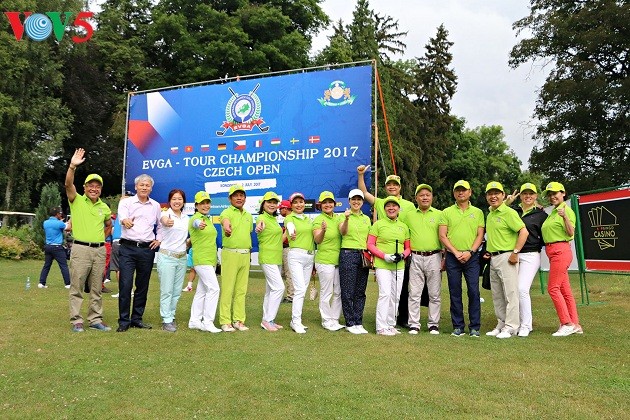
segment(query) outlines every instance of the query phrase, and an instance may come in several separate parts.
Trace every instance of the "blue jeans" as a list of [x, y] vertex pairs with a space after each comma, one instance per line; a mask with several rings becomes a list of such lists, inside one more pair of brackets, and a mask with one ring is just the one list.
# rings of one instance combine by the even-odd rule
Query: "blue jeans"
[[453, 327], [463, 330], [465, 326], [463, 311], [462, 292], [462, 275], [463, 273], [467, 286], [469, 322], [469, 329], [479, 331], [481, 314], [479, 283], [479, 275], [480, 267], [477, 253], [473, 253], [470, 259], [464, 264], [460, 263], [452, 253], [446, 252], [446, 268], [450, 298], [450, 310]]
[[157, 269], [160, 285], [160, 314], [164, 323], [171, 323], [175, 318], [176, 308], [182, 291], [182, 287], [186, 271], [186, 257], [180, 258], [176, 258], [162, 253], [158, 253], [157, 258]]
[[[119, 321], [119, 326], [127, 326], [130, 324], [137, 324], [141, 323], [146, 304], [149, 282], [153, 266], [155, 251], [149, 248], [139, 248], [121, 244], [119, 251]], [[134, 272], [135, 274], [135, 287], [132, 310], [130, 312], [131, 302], [131, 294], [134, 283]]]
[[45, 285], [52, 263], [53, 259], [58, 262], [65, 285], [70, 285], [70, 277], [65, 250], [62, 245], [50, 245], [46, 244], [44, 249], [45, 253], [45, 262], [40, 275], [39, 283]]

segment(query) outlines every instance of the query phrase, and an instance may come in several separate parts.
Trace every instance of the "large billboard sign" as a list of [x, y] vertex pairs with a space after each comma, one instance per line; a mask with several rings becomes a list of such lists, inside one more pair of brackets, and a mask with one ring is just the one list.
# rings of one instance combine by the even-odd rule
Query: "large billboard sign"
[[297, 191], [302, 192], [312, 204], [323, 190], [332, 191], [339, 200], [338, 208], [346, 209], [348, 192], [357, 185], [356, 166], [371, 162], [372, 66], [353, 67], [295, 73], [239, 80], [221, 84], [196, 85], [134, 94], [130, 96], [125, 168], [125, 190], [134, 191], [134, 177], [145, 172], [156, 180], [151, 196], [159, 202], [166, 202], [169, 191], [174, 188], [185, 190], [189, 204], [197, 190], [208, 191], [212, 198], [211, 214], [216, 215], [229, 205], [227, 193], [232, 184], [241, 183], [247, 191], [247, 210], [257, 214], [259, 200], [266, 191], [272, 190], [284, 198]]
[[579, 204], [580, 220], [584, 251], [585, 265], [588, 270], [599, 270], [630, 271], [630, 254], [628, 246], [630, 242], [630, 189], [624, 189], [579, 196]]

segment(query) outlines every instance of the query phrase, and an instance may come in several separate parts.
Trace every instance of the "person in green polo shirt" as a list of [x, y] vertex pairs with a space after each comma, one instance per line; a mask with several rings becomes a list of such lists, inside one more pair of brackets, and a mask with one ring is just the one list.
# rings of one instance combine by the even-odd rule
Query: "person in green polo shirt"
[[287, 259], [294, 286], [294, 293], [292, 305], [292, 319], [290, 325], [293, 330], [299, 334], [305, 334], [307, 328], [302, 322], [302, 312], [304, 299], [313, 268], [314, 258], [314, 242], [312, 228], [312, 221], [308, 216], [304, 214], [305, 204], [304, 194], [297, 192], [291, 195], [289, 199], [292, 209], [292, 213], [287, 216], [284, 221], [286, 229], [285, 234], [288, 239], [290, 248]]
[[466, 281], [468, 298], [469, 330], [471, 337], [479, 337], [479, 331], [481, 324], [481, 312], [479, 286], [479, 258], [476, 252], [481, 245], [484, 233], [484, 216], [482, 211], [470, 203], [472, 192], [469, 182], [463, 180], [458, 180], [453, 187], [453, 193], [456, 203], [442, 211], [439, 223], [439, 232], [440, 240], [447, 250], [445, 265], [447, 274], [450, 298], [450, 310], [453, 327], [452, 336], [459, 337], [463, 336], [465, 324], [464, 320], [462, 296], [462, 273]]
[[220, 221], [223, 233], [222, 244], [222, 262], [220, 308], [219, 310], [221, 327], [225, 332], [232, 332], [236, 329], [240, 331], [246, 331], [250, 329], [244, 324], [246, 319], [245, 302], [249, 276], [250, 264], [250, 254], [252, 246], [251, 233], [253, 229], [253, 216], [244, 209], [246, 194], [243, 186], [236, 184], [230, 187], [228, 196], [231, 205], [220, 213]]
[[200, 276], [191, 307], [190, 318], [188, 325], [189, 329], [196, 329], [213, 333], [218, 333], [223, 331], [216, 327], [214, 323], [219, 297], [220, 289], [216, 274], [217, 256], [217, 231], [209, 214], [211, 205], [210, 195], [204, 191], [200, 191], [195, 194], [195, 213], [189, 220], [188, 229], [192, 246], [192, 262], [195, 272]]
[[276, 193], [270, 190], [264, 194], [260, 207], [255, 230], [257, 234], [259, 250], [258, 261], [265, 276], [266, 282], [266, 289], [263, 302], [263, 312], [261, 326], [264, 330], [274, 332], [283, 327], [274, 322], [282, 300], [285, 288], [281, 273], [283, 253], [283, 246], [282, 229], [277, 220], [277, 211], [280, 200]]
[[[370, 166], [362, 165], [357, 167], [358, 179], [358, 188], [363, 192], [365, 201], [374, 207], [377, 218], [378, 219], [388, 218], [384, 209], [384, 199], [378, 198], [369, 192], [365, 183], [364, 175], [366, 171], [370, 170]], [[399, 198], [400, 212], [412, 211], [416, 208], [413, 202], [406, 200], [401, 196], [401, 180], [399, 175], [388, 175], [385, 181], [385, 189], [388, 197], [393, 196]]]
[[384, 208], [387, 218], [377, 220], [371, 228], [368, 238], [367, 248], [375, 258], [375, 274], [379, 289], [379, 294], [376, 311], [376, 326], [377, 334], [387, 336], [395, 335], [401, 333], [395, 328], [396, 322], [396, 312], [402, 287], [402, 281], [404, 274], [404, 259], [410, 255], [410, 235], [408, 226], [398, 219], [400, 209], [399, 198], [390, 195], [384, 201]]
[[409, 322], [409, 334], [417, 334], [420, 330], [420, 311], [422, 291], [426, 283], [429, 299], [427, 328], [431, 334], [439, 334], [439, 327], [441, 304], [441, 272], [444, 263], [442, 245], [439, 239], [439, 220], [442, 212], [432, 207], [433, 198], [432, 187], [427, 184], [419, 184], [416, 189], [416, 200], [419, 206], [415, 210], [402, 213], [400, 219], [410, 228], [411, 250], [409, 276], [408, 318]]
[[543, 194], [554, 207], [549, 216], [542, 225], [542, 233], [545, 244], [545, 250], [550, 262], [548, 285], [548, 292], [553, 302], [561, 325], [557, 331], [551, 335], [556, 336], [566, 336], [576, 333], [583, 333], [582, 327], [580, 326], [576, 304], [571, 288], [568, 272], [568, 268], [573, 258], [570, 243], [574, 236], [576, 220], [576, 216], [573, 210], [565, 203], [565, 188], [560, 182], [550, 182], [546, 187]]
[[70, 318], [73, 332], [84, 332], [83, 318], [80, 313], [83, 300], [82, 292], [87, 281], [89, 283], [90, 297], [87, 320], [90, 324], [90, 328], [99, 331], [111, 331], [110, 327], [103, 323], [103, 315], [101, 291], [102, 287], [102, 274], [105, 269], [106, 252], [104, 228], [111, 228], [111, 213], [109, 206], [99, 199], [102, 191], [103, 179], [99, 174], [89, 174], [86, 178], [83, 186], [85, 195], [78, 194], [74, 182], [75, 171], [78, 166], [85, 162], [85, 149], [77, 148], [72, 156], [65, 180], [65, 188], [72, 216], [72, 227], [74, 239], [70, 260], [70, 288], [69, 292]]
[[315, 266], [320, 282], [320, 296], [319, 307], [322, 320], [322, 326], [329, 331], [336, 331], [345, 328], [339, 322], [342, 309], [339, 270], [339, 257], [341, 245], [341, 235], [339, 228], [342, 217], [334, 213], [336, 202], [333, 192], [325, 191], [320, 194], [318, 201], [321, 207], [322, 213], [313, 220], [313, 232], [314, 240], [317, 245], [317, 252], [315, 258]]
[[491, 255], [490, 266], [490, 277], [493, 302], [498, 323], [494, 329], [486, 334], [501, 339], [509, 338], [516, 335], [520, 325], [518, 282], [518, 269], [519, 253], [527, 240], [528, 232], [524, 223], [516, 211], [504, 204], [505, 194], [502, 184], [493, 180], [486, 187], [486, 199], [490, 207], [486, 222], [487, 239], [486, 252]]

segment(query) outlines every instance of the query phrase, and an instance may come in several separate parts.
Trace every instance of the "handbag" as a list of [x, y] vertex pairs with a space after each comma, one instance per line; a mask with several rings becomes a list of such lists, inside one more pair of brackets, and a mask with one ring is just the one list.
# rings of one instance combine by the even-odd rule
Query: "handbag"
[[367, 251], [363, 251], [361, 254], [362, 262], [362, 268], [367, 268], [372, 269], [373, 267], [373, 258], [372, 254]]

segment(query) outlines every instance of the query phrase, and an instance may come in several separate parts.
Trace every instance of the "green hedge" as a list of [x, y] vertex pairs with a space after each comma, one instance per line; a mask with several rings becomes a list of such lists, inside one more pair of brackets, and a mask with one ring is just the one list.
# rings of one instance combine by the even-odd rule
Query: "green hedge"
[[24, 259], [42, 259], [44, 255], [42, 249], [38, 246], [34, 240], [34, 233], [32, 228], [26, 224], [18, 228], [0, 228], [0, 258], [17, 260]]

